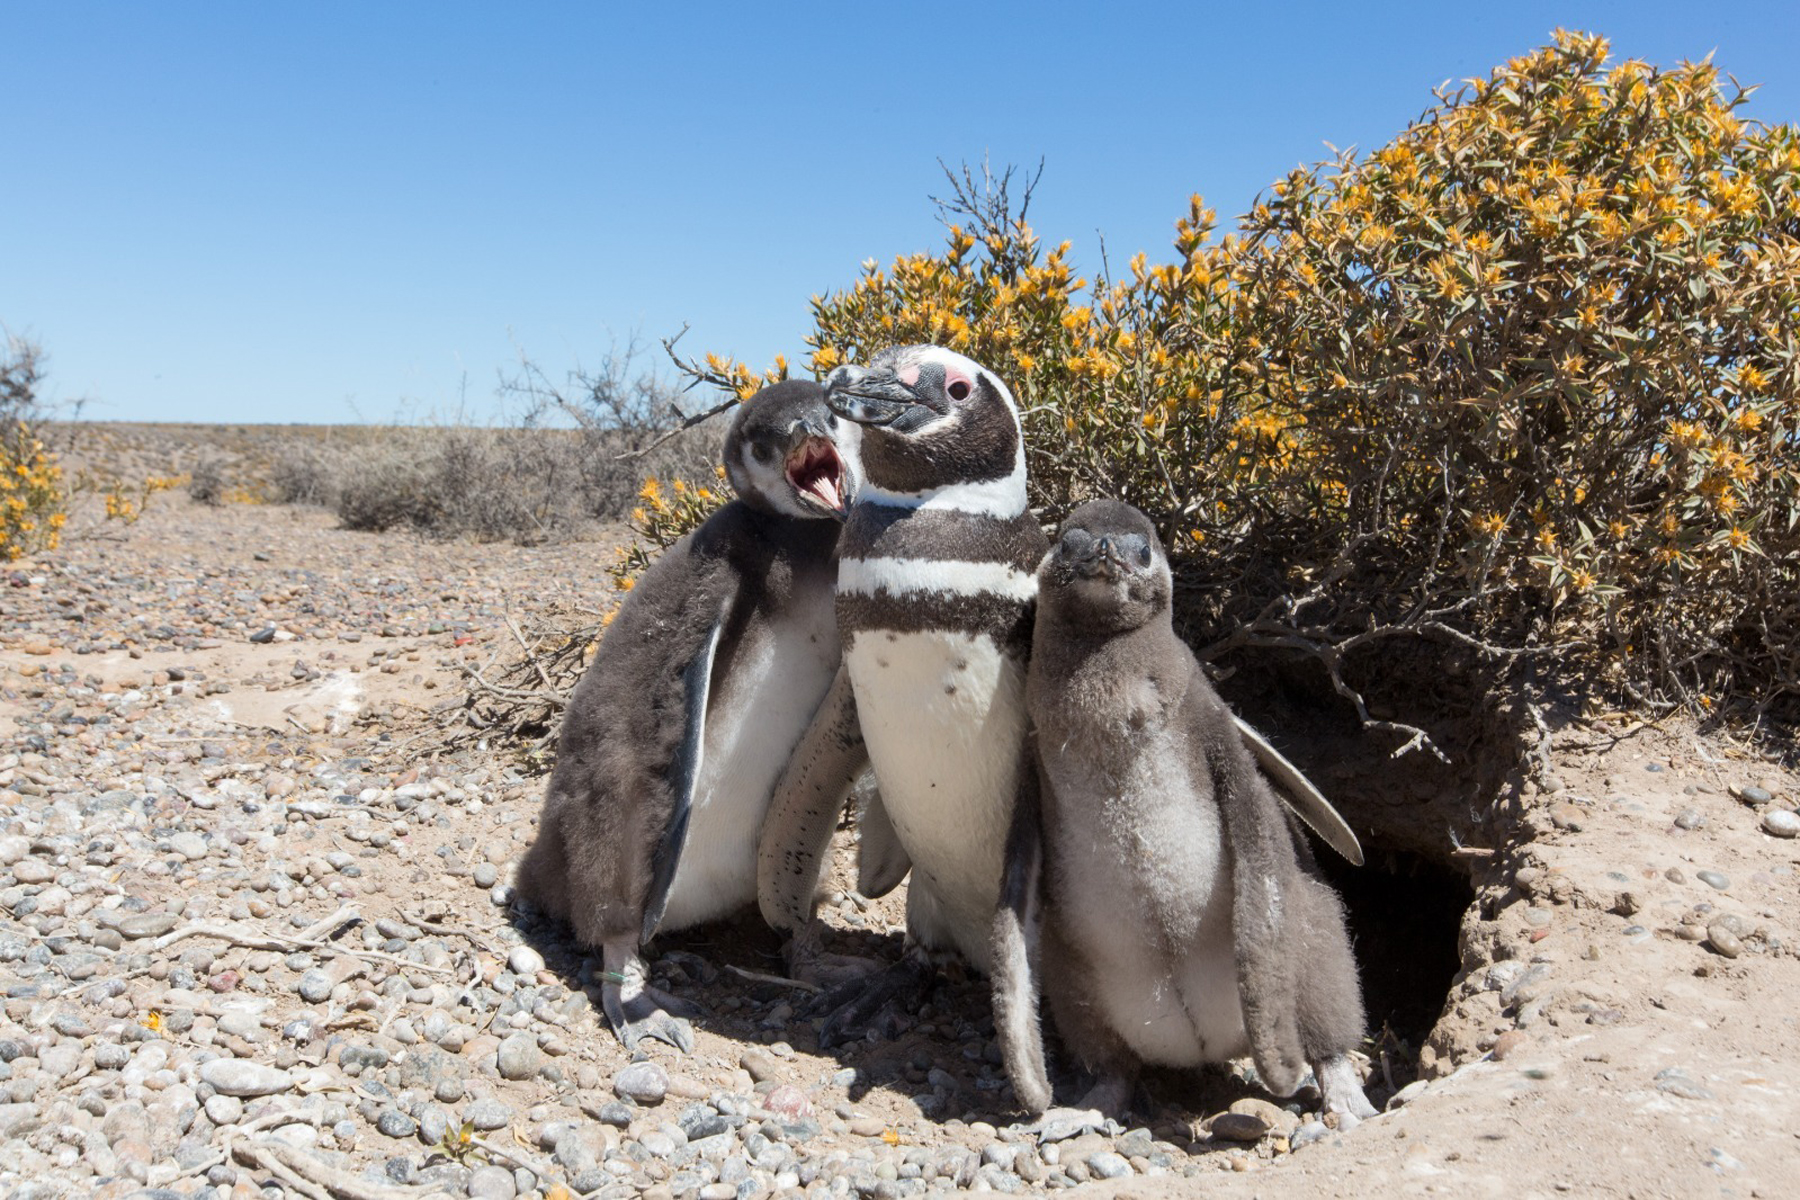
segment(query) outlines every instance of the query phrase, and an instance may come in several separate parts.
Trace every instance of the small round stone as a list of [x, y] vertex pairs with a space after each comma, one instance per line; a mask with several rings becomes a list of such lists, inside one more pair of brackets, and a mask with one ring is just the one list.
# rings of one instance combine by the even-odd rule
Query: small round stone
[[659, 1104], [668, 1092], [668, 1076], [661, 1066], [653, 1062], [631, 1063], [614, 1077], [613, 1086], [616, 1096], [646, 1105]]
[[1683, 810], [1676, 815], [1673, 822], [1675, 826], [1681, 829], [1690, 831], [1699, 829], [1704, 827], [1706, 823], [1704, 815], [1697, 809], [1689, 808]]
[[327, 972], [319, 968], [313, 968], [303, 973], [297, 984], [297, 990], [302, 1000], [313, 1005], [328, 1000], [335, 985], [333, 980]]
[[464, 1110], [464, 1119], [478, 1131], [489, 1131], [504, 1128], [509, 1125], [512, 1119], [512, 1110], [505, 1104], [490, 1098], [475, 1100]]
[[1725, 923], [1721, 921], [1710, 924], [1706, 931], [1708, 941], [1717, 953], [1728, 959], [1735, 959], [1743, 953], [1743, 945], [1738, 935]]
[[1259, 1117], [1250, 1114], [1227, 1112], [1216, 1116], [1209, 1127], [1213, 1138], [1244, 1142], [1256, 1142], [1267, 1134], [1269, 1125]]
[[1730, 885], [1729, 878], [1722, 873], [1714, 870], [1700, 870], [1696, 874], [1701, 881], [1716, 890], [1726, 890]]
[[1770, 791], [1762, 787], [1754, 785], [1749, 785], [1738, 790], [1737, 797], [1744, 803], [1751, 805], [1760, 805], [1772, 802], [1773, 796]]
[[471, 870], [471, 880], [478, 887], [485, 889], [491, 888], [498, 882], [498, 869], [494, 864], [487, 862], [480, 862]]
[[504, 1039], [497, 1050], [496, 1067], [502, 1078], [515, 1081], [531, 1079], [542, 1065], [543, 1057], [533, 1036], [523, 1033], [515, 1033]]
[[1772, 836], [1789, 839], [1800, 836], [1800, 814], [1784, 809], [1771, 809], [1762, 816], [1761, 826], [1764, 831]]
[[508, 956], [508, 967], [514, 974], [528, 978], [535, 977], [536, 973], [544, 969], [545, 961], [542, 955], [535, 949], [527, 945], [519, 945], [512, 950]]
[[220, 1058], [206, 1063], [200, 1069], [201, 1079], [222, 1094], [238, 1097], [255, 1097], [284, 1092], [292, 1088], [293, 1080], [288, 1072], [246, 1060], [233, 1058]]
[[1089, 1156], [1086, 1161], [1088, 1168], [1093, 1175], [1105, 1179], [1113, 1179], [1126, 1177], [1132, 1174], [1131, 1164], [1119, 1154], [1109, 1151], [1102, 1151]]
[[379, 1115], [376, 1122], [377, 1130], [386, 1136], [397, 1139], [414, 1137], [418, 1130], [418, 1124], [412, 1117], [396, 1109], [385, 1109]]
[[467, 1186], [468, 1195], [474, 1200], [514, 1200], [517, 1194], [517, 1186], [512, 1172], [500, 1166], [488, 1165], [476, 1169], [470, 1176]]

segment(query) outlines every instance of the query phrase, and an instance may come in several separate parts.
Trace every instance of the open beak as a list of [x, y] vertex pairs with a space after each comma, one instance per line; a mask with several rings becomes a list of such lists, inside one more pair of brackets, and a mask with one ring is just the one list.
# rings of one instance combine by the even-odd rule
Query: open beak
[[785, 460], [785, 475], [796, 494], [805, 503], [839, 520], [844, 520], [847, 510], [847, 472], [832, 440], [823, 429], [807, 422], [797, 424], [791, 432], [790, 449]]
[[863, 425], [892, 427], [902, 432], [908, 432], [941, 415], [921, 402], [917, 394], [903, 383], [895, 372], [887, 369], [847, 365], [835, 369], [825, 381], [825, 403], [838, 415]]

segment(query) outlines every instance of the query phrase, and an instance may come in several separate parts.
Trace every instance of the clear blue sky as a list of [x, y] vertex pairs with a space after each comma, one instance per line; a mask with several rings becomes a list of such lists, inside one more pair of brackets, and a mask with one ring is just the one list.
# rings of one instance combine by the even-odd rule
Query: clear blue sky
[[1763, 87], [1747, 111], [1768, 122], [1800, 120], [1800, 2], [1173, 4], [661, 4], [162, 4], [0, 0], [0, 93], [5, 167], [0, 186], [0, 324], [41, 341], [51, 356], [53, 398], [87, 397], [96, 419], [311, 422], [442, 418], [466, 391], [472, 416], [492, 412], [495, 377], [522, 350], [555, 375], [640, 331], [649, 342], [691, 324], [684, 349], [735, 353], [757, 365], [802, 352], [810, 295], [852, 283], [860, 260], [932, 248], [940, 240], [927, 195], [943, 191], [937, 162], [1047, 163], [1032, 215], [1043, 236], [1075, 241], [1077, 264], [1092, 269], [1102, 233], [1115, 265], [1140, 248], [1160, 258], [1191, 191], [1234, 215], [1272, 178], [1334, 145], [1379, 146], [1430, 102], [1429, 89], [1544, 43], [1556, 25], [1608, 33], [1618, 54], [1665, 64], [1715, 51], [1721, 67]]

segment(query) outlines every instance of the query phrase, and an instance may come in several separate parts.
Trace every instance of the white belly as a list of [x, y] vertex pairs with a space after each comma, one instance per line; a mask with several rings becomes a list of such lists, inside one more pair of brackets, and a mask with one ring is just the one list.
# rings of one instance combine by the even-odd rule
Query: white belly
[[1047, 850], [1054, 857], [1056, 886], [1048, 915], [1086, 964], [1106, 1021], [1146, 1063], [1190, 1067], [1248, 1052], [1231, 924], [1232, 870], [1222, 844], [1223, 829], [1209, 788], [1197, 792], [1187, 772], [1188, 754], [1163, 739], [1152, 739], [1121, 777], [1110, 778], [1076, 755], [1045, 748], [1060, 836]]
[[838, 639], [829, 589], [769, 625], [760, 637], [741, 647], [727, 686], [712, 693], [708, 709], [701, 766], [686, 840], [660, 929], [674, 930], [725, 916], [755, 903], [758, 835], [775, 785], [831, 683], [838, 665]]
[[885, 808], [913, 864], [908, 896], [908, 928], [924, 946], [957, 950], [982, 971], [989, 966], [988, 934], [998, 897], [1004, 845], [1011, 817], [1025, 727], [1023, 667], [984, 635], [929, 632], [893, 634], [874, 631], [856, 633], [844, 655], [855, 688], [859, 718]]

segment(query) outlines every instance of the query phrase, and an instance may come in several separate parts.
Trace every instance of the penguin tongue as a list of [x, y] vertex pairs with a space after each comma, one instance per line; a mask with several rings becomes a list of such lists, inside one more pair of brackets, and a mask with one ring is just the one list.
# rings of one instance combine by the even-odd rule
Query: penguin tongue
[[789, 482], [797, 491], [810, 497], [829, 512], [841, 515], [845, 508], [840, 485], [842, 463], [830, 441], [823, 438], [810, 437], [787, 458], [786, 472]]

